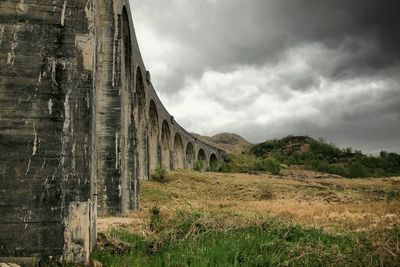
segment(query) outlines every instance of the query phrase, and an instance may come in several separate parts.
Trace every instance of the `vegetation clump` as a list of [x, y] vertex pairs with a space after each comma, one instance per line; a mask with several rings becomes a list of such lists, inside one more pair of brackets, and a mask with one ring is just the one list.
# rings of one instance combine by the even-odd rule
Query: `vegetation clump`
[[280, 167], [282, 164], [289, 165], [301, 165], [308, 169], [342, 176], [349, 178], [383, 177], [396, 176], [400, 176], [400, 155], [393, 153], [382, 151], [379, 156], [371, 156], [363, 154], [361, 151], [354, 151], [350, 148], [340, 149], [333, 144], [327, 143], [322, 139], [316, 140], [306, 136], [289, 136], [284, 138], [270, 140], [252, 147], [249, 152], [238, 155], [228, 155], [221, 169], [224, 172], [247, 172], [262, 171], [269, 172], [276, 175], [280, 173]]
[[[175, 217], [170, 220], [168, 227], [151, 237], [145, 237], [122, 230], [114, 230], [110, 232], [112, 237], [131, 244], [133, 249], [122, 254], [100, 248], [94, 251], [93, 257], [107, 266], [211, 266], [240, 266], [397, 266], [400, 259], [395, 246], [387, 246], [388, 241], [400, 239], [400, 231], [392, 229], [390, 233], [385, 233], [381, 243], [373, 243], [369, 239], [360, 237], [356, 235], [336, 235], [317, 229], [284, 222], [274, 218], [266, 219], [262, 224], [231, 228], [224, 227], [224, 221], [228, 218], [215, 214], [211, 214], [201, 211], [193, 212], [178, 212]], [[387, 239], [390, 234], [391, 239]]]
[[270, 173], [274, 175], [279, 175], [281, 169], [279, 161], [272, 157], [267, 157], [265, 158], [243, 153], [239, 155], [227, 155], [221, 168], [221, 172], [234, 173], [239, 173], [262, 172], [266, 172]]
[[163, 224], [163, 222], [161, 216], [161, 211], [160, 207], [156, 206], [153, 206], [150, 210], [150, 224], [149, 226], [151, 231], [158, 231], [162, 228]]
[[274, 196], [272, 192], [272, 189], [270, 185], [266, 184], [262, 185], [260, 185], [258, 189], [259, 189], [260, 193], [259, 198], [259, 200], [269, 200], [273, 198]]
[[267, 157], [269, 158], [263, 158], [257, 159], [256, 164], [256, 170], [260, 171], [264, 171], [269, 172], [274, 175], [279, 175], [280, 173], [280, 164], [278, 161], [271, 157]]
[[156, 181], [157, 182], [163, 183], [167, 182], [167, 176], [168, 172], [166, 168], [163, 166], [159, 166], [161, 167], [157, 167], [153, 172], [151, 176], [152, 180]]
[[398, 191], [390, 191], [387, 195], [387, 201], [389, 202], [396, 201], [400, 202], [400, 190], [396, 190]]
[[193, 170], [200, 172], [202, 172], [206, 171], [206, 162], [202, 160], [197, 161], [194, 165]]

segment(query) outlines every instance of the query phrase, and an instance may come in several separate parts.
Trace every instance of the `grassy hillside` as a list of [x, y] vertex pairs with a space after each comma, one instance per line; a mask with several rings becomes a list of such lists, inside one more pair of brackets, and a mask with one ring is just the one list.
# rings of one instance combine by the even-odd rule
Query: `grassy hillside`
[[301, 165], [307, 169], [330, 173], [350, 178], [377, 177], [384, 177], [400, 175], [400, 155], [393, 153], [382, 151], [379, 156], [369, 156], [364, 154], [360, 151], [354, 151], [350, 148], [340, 149], [333, 144], [326, 143], [322, 140], [317, 140], [304, 136], [289, 136], [285, 138], [270, 140], [252, 147], [248, 153], [243, 153], [239, 156], [233, 156], [227, 157], [226, 164], [224, 171], [232, 172], [261, 171], [270, 171], [277, 172], [277, 165], [283, 164], [288, 165]]
[[294, 168], [282, 169], [280, 176], [265, 174], [247, 174], [205, 173], [182, 171], [168, 174], [166, 183], [147, 181], [141, 182], [141, 211], [124, 218], [105, 218], [99, 220], [100, 239], [99, 245], [94, 254], [94, 258], [107, 266], [398, 266], [400, 251], [400, 203], [387, 201], [400, 186], [400, 178], [350, 179], [337, 178], [333, 175]]
[[[400, 179], [399, 175], [400, 155], [383, 152], [375, 158], [350, 149], [339, 149], [335, 145], [307, 137], [288, 137], [266, 142], [227, 156], [219, 173], [181, 171], [165, 174], [158, 181], [142, 181], [140, 185], [141, 211], [122, 218], [104, 218], [98, 220], [99, 241], [92, 258], [108, 266], [390, 266], [399, 266], [400, 258]], [[220, 142], [226, 142], [233, 148], [236, 143], [222, 134]]]

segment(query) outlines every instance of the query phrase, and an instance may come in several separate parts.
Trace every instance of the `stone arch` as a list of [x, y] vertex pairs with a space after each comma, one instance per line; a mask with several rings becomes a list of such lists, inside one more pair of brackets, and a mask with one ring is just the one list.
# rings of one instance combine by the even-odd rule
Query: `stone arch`
[[188, 142], [186, 146], [186, 161], [187, 167], [188, 169], [192, 169], [194, 165], [196, 158], [194, 147], [192, 143], [190, 142]]
[[210, 171], [214, 171], [214, 172], [218, 171], [219, 166], [219, 162], [217, 157], [213, 152], [210, 156], [209, 161], [209, 167]]
[[200, 148], [197, 155], [197, 165], [196, 167], [198, 171], [205, 171], [207, 167], [207, 159], [206, 154], [204, 150], [205, 149]]
[[149, 112], [148, 110], [149, 122], [149, 137], [148, 142], [149, 150], [148, 148], [149, 156], [149, 173], [150, 173], [156, 169], [159, 165], [159, 152], [158, 154], [159, 148], [158, 138], [159, 134], [159, 122], [157, 108], [154, 101], [150, 99]]
[[171, 134], [169, 125], [167, 121], [163, 119], [161, 130], [161, 159], [162, 166], [169, 170], [171, 169]]
[[137, 159], [136, 161], [137, 165], [138, 179], [144, 179], [148, 177], [147, 158], [147, 140], [146, 117], [146, 100], [145, 89], [142, 74], [140, 67], [138, 67], [136, 71], [135, 96], [135, 101], [136, 109], [135, 109], [137, 125], [136, 137], [137, 151]]
[[134, 144], [134, 129], [135, 129], [133, 117], [134, 117], [132, 105], [133, 101], [133, 81], [132, 54], [131, 32], [128, 12], [124, 5], [122, 12], [121, 29], [122, 38], [121, 59], [121, 90], [120, 95], [121, 101], [121, 119], [120, 142], [121, 177], [120, 192], [122, 213], [125, 214], [129, 212], [129, 210], [137, 208], [137, 196], [138, 196], [136, 180], [137, 176], [134, 170], [135, 149]]
[[184, 157], [183, 144], [181, 136], [179, 133], [176, 133], [174, 139], [174, 147], [173, 151], [174, 161], [174, 169], [183, 169], [184, 167]]
[[198, 161], [202, 161], [206, 162], [207, 161], [206, 154], [204, 150], [205, 149], [200, 148], [198, 152], [198, 156], [197, 157]]

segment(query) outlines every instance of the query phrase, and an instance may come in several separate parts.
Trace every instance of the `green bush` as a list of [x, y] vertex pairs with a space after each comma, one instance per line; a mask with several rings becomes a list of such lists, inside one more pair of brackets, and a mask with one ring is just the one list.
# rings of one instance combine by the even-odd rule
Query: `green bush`
[[280, 165], [278, 161], [273, 158], [269, 157], [270, 158], [262, 158], [257, 160], [256, 163], [256, 170], [260, 171], [264, 171], [272, 173], [274, 175], [279, 175], [280, 173]]
[[396, 191], [390, 191], [387, 195], [387, 202], [398, 201], [400, 202], [400, 190]]
[[315, 160], [306, 160], [304, 166], [308, 169], [316, 171], [334, 174], [339, 175], [344, 177], [348, 177], [348, 173], [347, 171], [343, 166], [331, 164], [327, 163], [326, 161], [314, 159]]
[[218, 161], [210, 161], [210, 164], [209, 171], [214, 172], [218, 172], [220, 168], [219, 165]]
[[351, 164], [348, 169], [348, 177], [351, 178], [362, 178], [369, 177], [370, 175], [367, 169], [364, 165], [357, 161], [352, 163]]
[[157, 231], [161, 230], [163, 223], [160, 215], [161, 211], [160, 207], [156, 206], [153, 206], [150, 210], [150, 229], [153, 231]]
[[168, 173], [165, 167], [163, 166], [159, 166], [161, 167], [156, 168], [153, 172], [151, 176], [152, 180], [162, 183], [168, 182], [167, 181], [167, 175]]
[[280, 163], [275, 159], [271, 157], [266, 158], [260, 157], [258, 158], [253, 155], [247, 154], [242, 154], [240, 155], [230, 155], [226, 156], [220, 168], [222, 172], [231, 173], [244, 173], [260, 171], [265, 172], [269, 172], [275, 175], [280, 175]]
[[193, 170], [200, 172], [204, 172], [206, 169], [206, 162], [202, 160], [197, 161], [194, 165]]

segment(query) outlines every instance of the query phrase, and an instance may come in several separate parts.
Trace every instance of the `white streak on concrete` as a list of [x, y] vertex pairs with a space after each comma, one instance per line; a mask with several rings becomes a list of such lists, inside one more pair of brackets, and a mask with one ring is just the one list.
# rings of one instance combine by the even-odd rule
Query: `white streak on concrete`
[[[46, 159], [44, 156], [44, 160], [41, 166], [40, 171], [44, 171], [44, 167], [46, 163]], [[33, 180], [35, 180], [37, 176], [38, 172], [37, 170], [33, 178]]]
[[31, 160], [31, 158], [29, 158], [27, 169], [25, 175], [27, 176], [30, 170]]
[[7, 62], [8, 65], [14, 65], [15, 57], [15, 51], [18, 45], [18, 40], [19, 36], [18, 34], [20, 30], [21, 27], [22, 26], [18, 24], [14, 26], [15, 29], [13, 34], [13, 38], [11, 42], [11, 51], [8, 53]]
[[93, 4], [93, 0], [88, 0], [85, 6], [85, 14], [87, 19], [88, 25], [88, 29], [89, 31], [93, 31], [94, 30], [95, 22], [95, 16], [96, 14], [95, 9]]
[[[62, 160], [60, 160], [58, 165], [54, 172], [53, 172], [52, 176], [52, 180], [55, 180], [55, 175], [56, 175], [58, 171], [61, 166], [62, 162]], [[45, 183], [46, 184], [48, 180], [48, 179], [47, 177]]]
[[88, 146], [89, 140], [89, 139], [88, 135], [85, 135], [84, 144], [84, 151], [85, 155], [88, 155], [89, 145]]
[[28, 6], [24, 3], [24, 0], [21, 0], [20, 3], [17, 4], [17, 14], [22, 15], [22, 14], [26, 14], [28, 10]]
[[52, 114], [52, 110], [53, 102], [51, 97], [50, 100], [48, 102], [48, 109], [50, 116]]
[[69, 88], [67, 91], [64, 102], [64, 113], [65, 119], [64, 117], [63, 131], [65, 135], [67, 135], [70, 128], [71, 122], [71, 111], [70, 104], [69, 100], [70, 100], [71, 89]]
[[76, 160], [75, 156], [76, 150], [76, 143], [74, 142], [72, 146], [72, 151], [71, 149], [72, 155], [72, 161], [71, 165], [73, 173], [75, 173], [76, 165]]
[[53, 86], [57, 86], [56, 77], [56, 60], [54, 59], [52, 60], [51, 71], [51, 76], [52, 78]]
[[38, 145], [38, 135], [36, 130], [35, 127], [36, 122], [34, 122], [33, 125], [33, 130], [34, 138], [32, 152], [32, 156], [33, 158], [36, 154]]
[[38, 91], [38, 87], [39, 87], [42, 81], [42, 74], [40, 71], [39, 74], [37, 84], [35, 90], [36, 91]]
[[116, 131], [115, 140], [115, 155], [116, 159], [114, 160], [116, 160], [115, 164], [115, 168], [118, 169], [119, 163], [118, 165], [119, 154], [118, 149], [119, 151], [118, 147], [119, 149], [118, 142], [119, 144], [118, 140], [119, 141], [118, 139], [119, 135], [118, 131]]
[[65, 20], [65, 13], [67, 4], [67, 0], [65, 1], [64, 2], [63, 7], [61, 13], [61, 25], [64, 26]]

